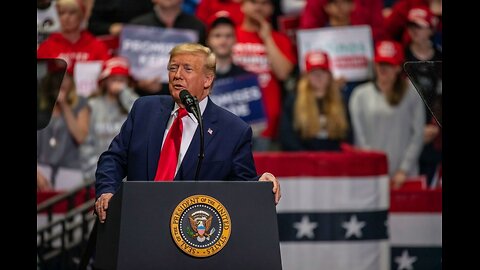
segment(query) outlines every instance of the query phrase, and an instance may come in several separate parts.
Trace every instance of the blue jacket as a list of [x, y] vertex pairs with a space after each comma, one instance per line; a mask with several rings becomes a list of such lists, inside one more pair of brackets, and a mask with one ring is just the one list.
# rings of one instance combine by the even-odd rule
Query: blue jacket
[[[165, 129], [171, 113], [174, 107], [174, 102], [171, 96], [154, 95], [142, 97], [136, 100], [120, 132], [113, 140], [108, 150], [101, 155], [97, 164], [96, 179], [96, 197], [104, 193], [114, 193], [120, 186], [122, 180], [126, 175], [128, 181], [153, 181], [156, 171]], [[199, 180], [258, 180], [252, 153], [252, 132], [251, 127], [237, 116], [216, 105], [209, 99], [203, 115], [205, 155], [199, 175]], [[198, 127], [174, 180], [194, 180], [200, 145], [200, 137]]]

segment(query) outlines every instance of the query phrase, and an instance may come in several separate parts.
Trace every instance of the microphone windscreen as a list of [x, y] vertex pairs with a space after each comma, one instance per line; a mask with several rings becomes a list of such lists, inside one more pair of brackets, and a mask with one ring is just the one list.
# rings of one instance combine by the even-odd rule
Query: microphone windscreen
[[195, 107], [195, 102], [192, 95], [185, 89], [184, 89], [180, 91], [179, 96], [182, 103], [185, 106], [187, 111], [191, 113], [194, 113]]
[[185, 98], [189, 97], [187, 96], [191, 94], [187, 91], [189, 90], [184, 89], [180, 91], [179, 96], [182, 101], [182, 103], [185, 99]]

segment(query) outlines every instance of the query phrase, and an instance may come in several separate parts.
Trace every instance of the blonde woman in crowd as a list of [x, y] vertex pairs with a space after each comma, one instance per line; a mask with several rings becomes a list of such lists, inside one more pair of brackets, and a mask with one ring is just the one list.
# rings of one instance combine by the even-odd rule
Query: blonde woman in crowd
[[305, 59], [305, 72], [301, 77], [297, 85], [296, 93], [287, 98], [282, 116], [280, 130], [280, 138], [282, 149], [288, 151], [306, 151], [310, 150], [325, 151], [336, 151], [340, 150], [341, 143], [346, 139], [348, 130], [348, 123], [345, 110], [345, 106], [341, 97], [339, 84], [333, 78], [329, 64], [329, 57], [325, 52], [319, 51], [313, 51], [306, 54]]

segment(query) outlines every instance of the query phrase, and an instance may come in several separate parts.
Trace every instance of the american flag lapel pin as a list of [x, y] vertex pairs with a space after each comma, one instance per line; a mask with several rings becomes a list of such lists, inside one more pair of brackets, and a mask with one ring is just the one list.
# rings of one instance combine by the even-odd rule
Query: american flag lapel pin
[[213, 134], [213, 130], [210, 128], [206, 131], [211, 135]]

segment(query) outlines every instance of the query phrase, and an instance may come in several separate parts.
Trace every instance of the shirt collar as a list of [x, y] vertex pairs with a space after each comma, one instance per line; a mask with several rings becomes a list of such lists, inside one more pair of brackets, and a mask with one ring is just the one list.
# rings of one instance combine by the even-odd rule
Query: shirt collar
[[[208, 96], [198, 103], [201, 111], [201, 114], [202, 116], [207, 105], [209, 97]], [[174, 106], [174, 108], [171, 113], [171, 116], [175, 116], [178, 115], [178, 109], [180, 108], [178, 104], [175, 101]], [[194, 115], [194, 114], [189, 112], [188, 115], [190, 119], [196, 123], [198, 122]]]

